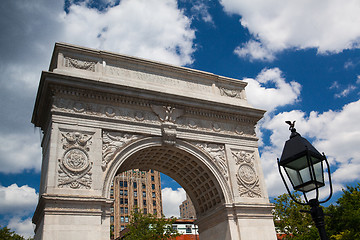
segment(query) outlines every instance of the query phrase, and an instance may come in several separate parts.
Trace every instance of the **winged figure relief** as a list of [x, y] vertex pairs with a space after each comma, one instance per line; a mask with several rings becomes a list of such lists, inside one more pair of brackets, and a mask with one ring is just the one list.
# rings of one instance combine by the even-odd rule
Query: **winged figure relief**
[[159, 119], [163, 122], [170, 122], [175, 123], [176, 119], [182, 115], [184, 114], [184, 110], [175, 108], [170, 106], [165, 106], [151, 105], [152, 110], [158, 115]]

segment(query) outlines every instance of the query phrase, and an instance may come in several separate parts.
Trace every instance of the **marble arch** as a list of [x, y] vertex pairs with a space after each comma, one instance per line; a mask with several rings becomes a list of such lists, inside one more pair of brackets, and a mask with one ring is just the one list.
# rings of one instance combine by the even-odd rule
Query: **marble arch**
[[269, 203], [258, 152], [254, 126], [265, 112], [252, 107], [247, 103], [245, 91], [246, 82], [186, 68], [178, 67], [131, 57], [62, 43], [56, 43], [49, 70], [42, 73], [32, 119], [32, 123], [43, 131], [42, 147], [43, 156], [38, 206], [33, 217], [35, 227], [35, 239], [109, 239], [111, 200], [108, 195], [111, 182], [116, 173], [134, 168], [158, 170], [170, 176], [183, 186], [194, 203], [197, 214], [200, 238], [204, 240], [233, 239], [250, 240], [254, 239], [275, 240], [276, 236], [271, 213], [273, 206]]

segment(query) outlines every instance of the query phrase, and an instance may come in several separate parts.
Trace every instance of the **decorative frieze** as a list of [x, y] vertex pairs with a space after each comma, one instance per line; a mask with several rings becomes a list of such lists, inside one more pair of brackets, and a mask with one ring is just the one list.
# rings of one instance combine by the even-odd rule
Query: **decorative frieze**
[[102, 170], [105, 171], [108, 165], [125, 146], [132, 141], [133, 141], [142, 137], [139, 135], [127, 134], [129, 133], [113, 132], [103, 131], [102, 138], [103, 145], [102, 148]]
[[259, 182], [259, 178], [255, 166], [255, 157], [253, 152], [251, 152], [236, 150], [237, 151], [232, 150], [231, 152], [237, 166], [239, 166], [236, 175], [239, 193], [241, 197], [251, 197], [249, 198], [261, 197], [261, 190]]
[[223, 175], [226, 180], [228, 180], [228, 170], [226, 157], [225, 150], [225, 146], [221, 144], [207, 143], [194, 143], [197, 147], [209, 154], [211, 157], [211, 159], [216, 166]]
[[90, 189], [92, 181], [92, 175], [91, 171], [93, 163], [90, 160], [88, 153], [90, 151], [89, 147], [92, 143], [91, 140], [92, 136], [78, 132], [67, 132], [65, 133], [61, 132], [62, 137], [61, 141], [63, 144], [63, 148], [65, 151], [61, 159], [58, 160], [59, 167], [58, 174], [58, 188], [67, 187], [75, 189], [83, 188]]

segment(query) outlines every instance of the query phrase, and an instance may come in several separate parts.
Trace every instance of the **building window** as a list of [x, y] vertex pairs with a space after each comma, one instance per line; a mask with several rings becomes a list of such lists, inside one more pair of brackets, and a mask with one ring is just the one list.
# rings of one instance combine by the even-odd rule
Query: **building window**
[[146, 197], [146, 191], [143, 191], [143, 197]]
[[128, 204], [128, 199], [126, 197], [124, 200], [125, 204]]
[[186, 233], [192, 233], [192, 231], [191, 226], [186, 226]]
[[153, 200], [153, 206], [156, 206], [156, 200]]
[[110, 207], [110, 210], [113, 214], [114, 210], [114, 207]]
[[152, 192], [152, 197], [155, 198], [156, 196], [155, 192]]
[[111, 231], [114, 232], [114, 225], [111, 225]]
[[151, 176], [151, 181], [155, 181], [154, 176]]
[[121, 231], [125, 229], [125, 226], [123, 225], [121, 225]]
[[124, 195], [123, 194], [123, 190], [120, 190], [120, 196]]
[[124, 223], [124, 217], [122, 215], [121, 218], [120, 218], [122, 223]]
[[147, 208], [144, 208], [143, 211], [144, 214], [147, 214]]
[[123, 187], [124, 186], [124, 182], [122, 181], [119, 182], [120, 187]]
[[128, 207], [125, 207], [125, 214], [128, 214]]
[[137, 206], [138, 204], [138, 203], [137, 199], [134, 199], [134, 206]]
[[110, 220], [112, 224], [114, 221], [114, 216], [110, 216]]
[[124, 186], [126, 189], [127, 185], [127, 181], [124, 181]]
[[124, 212], [124, 207], [120, 207], [120, 213], [123, 214]]
[[142, 187], [142, 189], [146, 189], [146, 186], [143, 182]]
[[155, 190], [155, 184], [152, 184], [152, 189]]
[[124, 190], [124, 195], [127, 196], [128, 196], [128, 190]]
[[133, 182], [133, 188], [136, 189], [137, 187], [137, 182]]
[[143, 200], [143, 205], [146, 206], [147, 204], [146, 200]]
[[137, 197], [137, 191], [134, 191], [134, 197]]
[[129, 217], [127, 215], [125, 218], [125, 223], [128, 223], [129, 221]]
[[153, 214], [157, 215], [155, 214], [157, 214], [157, 209], [153, 209]]
[[124, 204], [124, 199], [122, 198], [120, 198], [120, 204]]
[[151, 169], [151, 173], [154, 173], [154, 170]]

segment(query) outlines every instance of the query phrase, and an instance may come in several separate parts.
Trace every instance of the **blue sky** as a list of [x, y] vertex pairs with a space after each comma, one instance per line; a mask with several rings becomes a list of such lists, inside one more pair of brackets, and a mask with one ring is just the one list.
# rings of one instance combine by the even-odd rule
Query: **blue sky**
[[[19, 0], [4, 0], [1, 5], [0, 24], [2, 31], [0, 39], [0, 99], [1, 120], [0, 134], [0, 225], [6, 225], [27, 237], [32, 233], [31, 217], [37, 203], [40, 174], [41, 154], [39, 130], [34, 129], [30, 121], [41, 71], [47, 70], [55, 42], [63, 42], [140, 57], [180, 66], [184, 66], [246, 81], [248, 85], [246, 89], [248, 101], [255, 107], [268, 111], [257, 127], [262, 165], [269, 194], [271, 198], [285, 192], [276, 168], [276, 158], [280, 156], [284, 142], [290, 135], [284, 120], [296, 120], [296, 128], [304, 136], [310, 140], [318, 150], [325, 153], [330, 161], [335, 191], [334, 202], [344, 186], [357, 182], [360, 174], [360, 100], [360, 2], [356, 0], [287, 1], [283, 0], [177, 0], [121, 0], [78, 1], [40, 0], [33, 1]], [[179, 214], [169, 211], [176, 207], [185, 194], [171, 179], [163, 178], [165, 213], [172, 215]]]

